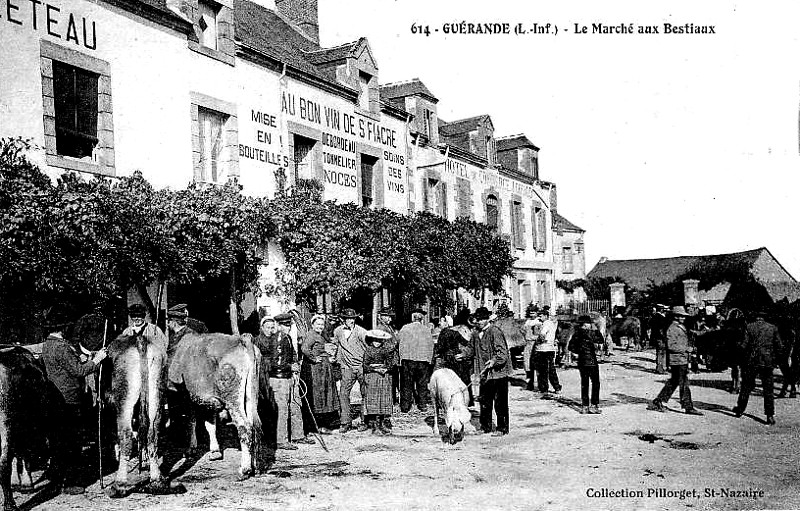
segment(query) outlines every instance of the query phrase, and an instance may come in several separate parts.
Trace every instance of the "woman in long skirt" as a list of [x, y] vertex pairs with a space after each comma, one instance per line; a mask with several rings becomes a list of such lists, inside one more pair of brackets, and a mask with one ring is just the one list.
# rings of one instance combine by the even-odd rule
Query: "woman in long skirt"
[[392, 378], [389, 372], [396, 363], [395, 348], [391, 340], [391, 334], [381, 330], [370, 330], [366, 336], [366, 348], [363, 361], [364, 376], [366, 383], [366, 395], [363, 402], [365, 419], [373, 434], [380, 434], [387, 435], [391, 434], [391, 424], [389, 418], [392, 413], [393, 406], [392, 393]]
[[339, 422], [340, 403], [329, 355], [325, 348], [327, 340], [322, 334], [325, 324], [325, 318], [321, 315], [314, 315], [311, 321], [311, 329], [301, 346], [303, 361], [301, 368], [301, 376], [307, 387], [307, 400], [317, 426], [317, 432], [324, 434], [330, 434], [330, 427]]

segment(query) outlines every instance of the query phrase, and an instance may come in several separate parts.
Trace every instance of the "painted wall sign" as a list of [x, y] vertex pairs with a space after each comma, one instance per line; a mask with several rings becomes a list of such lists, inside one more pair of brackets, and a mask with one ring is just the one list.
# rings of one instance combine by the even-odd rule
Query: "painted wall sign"
[[79, 14], [63, 9], [59, 4], [34, 0], [0, 0], [0, 18], [9, 23], [36, 31], [44, 33], [53, 38], [62, 40], [95, 51], [97, 47], [97, 29], [96, 22]]

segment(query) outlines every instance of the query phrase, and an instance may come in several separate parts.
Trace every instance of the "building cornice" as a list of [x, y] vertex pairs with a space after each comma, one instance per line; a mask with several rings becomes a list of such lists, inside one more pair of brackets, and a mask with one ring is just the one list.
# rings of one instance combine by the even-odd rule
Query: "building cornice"
[[187, 35], [192, 34], [194, 30], [192, 23], [175, 13], [165, 11], [140, 0], [100, 0], [104, 3], [121, 9], [141, 17], [145, 19]]

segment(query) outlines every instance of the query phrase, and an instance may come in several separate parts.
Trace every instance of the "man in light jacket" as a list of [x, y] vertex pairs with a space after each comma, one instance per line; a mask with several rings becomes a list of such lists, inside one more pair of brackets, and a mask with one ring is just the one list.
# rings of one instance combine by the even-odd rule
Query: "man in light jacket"
[[401, 328], [398, 334], [399, 344], [401, 387], [400, 405], [402, 412], [409, 412], [414, 400], [420, 411], [425, 412], [430, 401], [430, 393], [428, 388], [433, 366], [434, 344], [431, 328], [423, 322], [425, 311], [421, 309], [414, 309], [411, 316], [412, 321]]
[[680, 402], [686, 414], [695, 415], [703, 414], [694, 408], [690, 390], [688, 373], [689, 355], [693, 350], [689, 342], [688, 334], [684, 322], [689, 315], [683, 306], [675, 306], [672, 310], [673, 320], [666, 332], [667, 361], [670, 369], [671, 376], [659, 394], [647, 408], [659, 412], [665, 412], [663, 404], [668, 401], [676, 388], [680, 387]]
[[555, 367], [555, 358], [558, 347], [556, 339], [557, 327], [557, 319], [549, 317], [549, 309], [544, 309], [541, 314], [543, 320], [538, 341], [534, 348], [535, 352], [535, 361], [537, 376], [538, 391], [542, 394], [542, 399], [550, 399], [548, 380], [554, 391], [557, 395], [561, 390], [561, 387]]
[[479, 307], [473, 316], [478, 326], [472, 334], [474, 350], [474, 371], [480, 378], [480, 416], [481, 432], [486, 433], [492, 433], [492, 415], [493, 407], [497, 417], [497, 426], [492, 436], [502, 436], [509, 433], [508, 382], [508, 378], [512, 372], [509, 352], [506, 340], [501, 330], [489, 321], [491, 314], [486, 307]]

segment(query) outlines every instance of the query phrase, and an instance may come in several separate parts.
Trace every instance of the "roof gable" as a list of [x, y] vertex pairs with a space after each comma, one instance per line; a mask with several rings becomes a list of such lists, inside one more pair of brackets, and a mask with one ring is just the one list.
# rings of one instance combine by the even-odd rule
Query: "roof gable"
[[433, 94], [417, 77], [407, 81], [385, 84], [380, 87], [381, 98], [387, 100], [392, 100], [405, 97], [418, 95], [438, 104], [438, 100]]
[[553, 218], [554, 226], [557, 231], [564, 231], [584, 233], [586, 231], [568, 220], [556, 212], [553, 212]]
[[530, 148], [537, 151], [540, 149], [532, 143], [525, 134], [519, 134], [498, 138], [496, 139], [497, 151], [500, 152], [517, 149], [522, 147], [526, 148]]
[[493, 130], [493, 125], [490, 116], [486, 114], [446, 123], [443, 126], [440, 118], [439, 132], [443, 135], [446, 136], [456, 135], [470, 132], [476, 130], [480, 124], [488, 122], [488, 126]]

